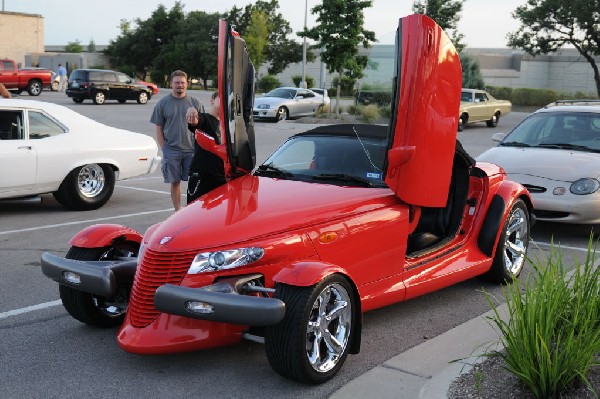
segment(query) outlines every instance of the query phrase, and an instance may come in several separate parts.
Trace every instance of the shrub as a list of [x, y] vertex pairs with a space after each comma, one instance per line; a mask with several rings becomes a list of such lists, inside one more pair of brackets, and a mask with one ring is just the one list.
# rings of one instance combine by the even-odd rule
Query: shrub
[[380, 111], [378, 106], [374, 104], [371, 104], [360, 108], [360, 114], [364, 121], [369, 123], [373, 122], [379, 118], [380, 118]]
[[277, 87], [281, 86], [280, 82], [275, 76], [271, 75], [266, 75], [259, 79], [258, 86], [259, 90], [262, 92], [267, 92], [272, 90]]
[[[300, 75], [294, 75], [292, 78], [293, 84], [294, 82], [295, 87], [300, 87], [300, 84], [302, 80], [302, 76]], [[305, 76], [306, 81], [307, 85], [307, 88], [314, 87], [314, 78], [310, 76]]]
[[[354, 91], [354, 85], [356, 80], [343, 75], [341, 85], [341, 91], [340, 96], [352, 96]], [[336, 76], [332, 79], [331, 86], [329, 90], [330, 95], [337, 93], [337, 86], [340, 78]]]
[[595, 362], [595, 357], [600, 351], [600, 268], [595, 268], [595, 251], [590, 240], [586, 261], [582, 264], [577, 261], [573, 274], [568, 276], [563, 266], [562, 253], [553, 246], [547, 260], [536, 259], [532, 262], [535, 273], [522, 283], [517, 282], [503, 289], [503, 294], [507, 302], [509, 318], [508, 322], [503, 320], [488, 296], [488, 300], [494, 311], [492, 321], [499, 329], [505, 350], [497, 354], [505, 361], [508, 370], [517, 376], [537, 398], [546, 398], [557, 397], [577, 383], [587, 383], [586, 377]]

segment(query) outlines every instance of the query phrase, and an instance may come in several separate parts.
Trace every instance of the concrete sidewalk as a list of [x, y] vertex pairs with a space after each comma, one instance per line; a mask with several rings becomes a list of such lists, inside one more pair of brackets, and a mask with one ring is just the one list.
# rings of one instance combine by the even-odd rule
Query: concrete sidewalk
[[[353, 380], [332, 394], [329, 399], [371, 398], [384, 399], [446, 399], [448, 387], [458, 376], [471, 370], [473, 364], [485, 360], [480, 354], [499, 349], [499, 334], [492, 327], [489, 317], [493, 315], [493, 310], [488, 312], [456, 327], [391, 359]], [[507, 320], [507, 306], [505, 304], [498, 307], [499, 314]]]

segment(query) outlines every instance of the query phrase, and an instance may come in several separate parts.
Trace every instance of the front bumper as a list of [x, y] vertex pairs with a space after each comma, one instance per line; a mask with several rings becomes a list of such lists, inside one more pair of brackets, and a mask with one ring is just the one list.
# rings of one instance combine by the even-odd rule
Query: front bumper
[[[242, 278], [223, 280], [212, 285], [199, 288], [192, 288], [167, 284], [160, 286], [156, 291], [154, 297], [154, 304], [156, 309], [164, 313], [210, 321], [252, 326], [264, 326], [273, 325], [282, 320], [285, 314], [285, 304], [278, 299], [266, 297], [248, 295], [239, 292], [245, 284], [257, 276]], [[195, 311], [193, 305], [201, 305], [201, 311], [197, 306]]]
[[[41, 265], [42, 271], [46, 276], [60, 284], [71, 287], [80, 291], [107, 298], [112, 298], [116, 296], [118, 284], [125, 281], [132, 281], [137, 267], [137, 259], [118, 261], [82, 261], [64, 258], [47, 252], [42, 254], [41, 261]], [[66, 278], [66, 275], [77, 276], [80, 282], [76, 283]]]
[[256, 118], [263, 119], [261, 118], [267, 119], [271, 119], [276, 118], [277, 114], [277, 110], [276, 108], [274, 109], [253, 109], [253, 117]]

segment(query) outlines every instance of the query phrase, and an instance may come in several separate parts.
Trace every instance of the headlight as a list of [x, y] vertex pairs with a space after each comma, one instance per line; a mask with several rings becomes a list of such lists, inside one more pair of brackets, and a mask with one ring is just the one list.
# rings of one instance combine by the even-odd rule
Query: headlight
[[598, 180], [590, 178], [584, 178], [574, 182], [570, 187], [570, 192], [576, 195], [585, 195], [593, 193], [600, 188], [600, 183]]
[[256, 107], [259, 109], [270, 109], [270, 105], [268, 104], [261, 104]]
[[188, 271], [188, 274], [196, 274], [206, 272], [211, 272], [230, 269], [250, 264], [262, 258], [264, 254], [264, 249], [256, 247], [249, 248], [244, 248], [211, 252], [206, 252], [196, 255]]

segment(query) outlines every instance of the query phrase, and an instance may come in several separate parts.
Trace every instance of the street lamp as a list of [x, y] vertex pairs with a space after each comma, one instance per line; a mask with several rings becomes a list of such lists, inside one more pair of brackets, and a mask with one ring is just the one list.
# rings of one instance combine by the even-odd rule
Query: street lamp
[[[306, 36], [304, 36], [303, 45], [303, 51], [302, 72], [302, 80], [301, 84], [302, 88], [307, 88], [306, 77], [306, 62], [307, 42]], [[306, 31], [307, 27], [307, 4], [308, 0], [305, 0], [305, 12], [304, 27], [304, 31]]]

